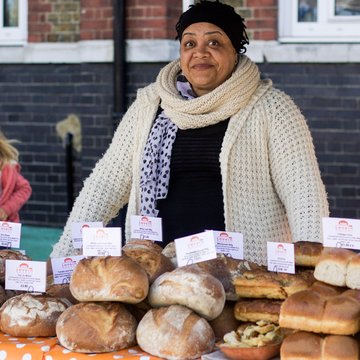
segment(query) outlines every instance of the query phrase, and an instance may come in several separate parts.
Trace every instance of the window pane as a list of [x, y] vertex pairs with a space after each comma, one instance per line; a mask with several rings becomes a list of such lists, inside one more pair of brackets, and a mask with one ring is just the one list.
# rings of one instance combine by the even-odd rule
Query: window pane
[[4, 17], [3, 21], [4, 27], [18, 27], [19, 25], [18, 20], [19, 22], [18, 15], [18, 0], [4, 0], [3, 3], [4, 8], [3, 11]]
[[346, 16], [360, 15], [360, 0], [335, 0], [335, 15]]
[[318, 7], [317, 0], [299, 0], [298, 3], [298, 22], [316, 22], [317, 20], [317, 11]]

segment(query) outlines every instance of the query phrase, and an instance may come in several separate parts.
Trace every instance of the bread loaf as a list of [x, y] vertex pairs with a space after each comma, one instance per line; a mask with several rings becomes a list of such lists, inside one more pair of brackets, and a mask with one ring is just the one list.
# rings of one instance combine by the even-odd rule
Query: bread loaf
[[211, 275], [192, 265], [175, 269], [171, 272], [165, 273], [156, 279], [150, 288], [148, 299], [151, 306], [156, 307], [172, 305], [177, 304], [186, 306], [199, 314], [208, 320], [212, 320], [219, 316], [223, 309], [225, 302], [225, 291], [220, 281]]
[[112, 302], [98, 302], [96, 303], [91, 302], [87, 303], [80, 303], [73, 306], [64, 311], [59, 318], [56, 325], [56, 333], [60, 344], [64, 347], [72, 351], [83, 353], [102, 353], [106, 352], [117, 351], [134, 345], [136, 341], [135, 336], [137, 323], [134, 317], [128, 312], [123, 304]]
[[152, 355], [171, 360], [196, 359], [200, 358], [202, 354], [212, 351], [215, 341], [215, 337], [212, 329], [207, 321], [199, 316], [189, 309], [180, 305], [172, 305], [172, 306], [149, 310], [139, 323], [136, 333], [137, 342], [141, 349]]
[[289, 335], [284, 340], [281, 346], [280, 353], [281, 360], [359, 360], [359, 350], [357, 341], [353, 338], [349, 336], [334, 335], [322, 336], [316, 334], [300, 331]]
[[326, 293], [317, 292], [316, 289], [308, 289], [292, 295], [282, 303], [280, 311], [279, 323], [281, 327], [328, 334], [339, 335], [352, 335], [356, 333], [360, 330], [360, 324], [359, 320], [360, 316], [360, 290], [345, 291], [339, 294], [335, 293], [331, 294], [330, 291]]
[[279, 323], [279, 319], [280, 309], [282, 302], [281, 300], [261, 299], [240, 299], [235, 303], [234, 310], [234, 314], [236, 319], [241, 321], [250, 322], [256, 322], [262, 320], [272, 323], [277, 324]]
[[318, 261], [320, 256], [323, 249], [322, 243], [306, 241], [301, 241], [294, 243], [295, 265], [300, 266], [315, 267]]
[[5, 281], [5, 264], [6, 260], [24, 260], [28, 261], [32, 259], [28, 256], [23, 254], [19, 251], [7, 249], [2, 249], [4, 250], [0, 250], [0, 283], [4, 283]]
[[175, 267], [170, 259], [161, 253], [162, 249], [160, 246], [148, 240], [130, 240], [122, 249], [123, 253], [137, 262], [140, 266], [144, 268], [149, 277], [150, 284], [159, 276], [165, 272], [172, 271]]
[[0, 330], [5, 333], [15, 336], [22, 337], [28, 337], [32, 336], [39, 337], [55, 336], [56, 334], [55, 328], [56, 322], [61, 313], [67, 309], [71, 305], [66, 299], [58, 299], [37, 293], [24, 293], [11, 298], [4, 303], [0, 309]]
[[289, 296], [299, 291], [309, 288], [314, 283], [313, 273], [311, 270], [303, 271], [296, 274], [278, 273], [268, 271], [264, 269], [245, 271], [243, 274], [234, 277], [233, 281], [237, 295], [244, 298], [259, 298], [280, 299], [285, 299]]
[[118, 301], [128, 303], [138, 303], [145, 299], [148, 293], [149, 285], [148, 275], [142, 267], [135, 261], [125, 255], [120, 257], [111, 256], [103, 257], [93, 257], [80, 259], [73, 272], [70, 281], [70, 290], [73, 296], [80, 302], [87, 301]]
[[353, 257], [351, 258], [349, 263], [347, 267], [346, 282], [346, 286], [352, 289], [360, 289], [360, 252]]

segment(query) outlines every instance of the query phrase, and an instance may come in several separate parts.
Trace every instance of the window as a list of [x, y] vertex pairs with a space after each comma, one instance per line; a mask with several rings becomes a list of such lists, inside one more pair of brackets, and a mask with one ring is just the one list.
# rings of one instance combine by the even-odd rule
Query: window
[[0, 44], [7, 44], [11, 45], [22, 44], [27, 41], [27, 0], [0, 0]]
[[279, 41], [284, 42], [360, 42], [360, 0], [279, 0]]

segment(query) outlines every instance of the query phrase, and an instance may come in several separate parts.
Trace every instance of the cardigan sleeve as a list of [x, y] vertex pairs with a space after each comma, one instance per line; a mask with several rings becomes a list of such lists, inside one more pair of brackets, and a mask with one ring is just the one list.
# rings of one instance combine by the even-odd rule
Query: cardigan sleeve
[[329, 215], [328, 203], [324, 185], [322, 181], [311, 134], [305, 119], [298, 108], [289, 96], [278, 90], [271, 91], [271, 97], [267, 95], [269, 123], [269, 136], [268, 143], [270, 163], [270, 169], [275, 188], [285, 208], [291, 230], [293, 241], [313, 241], [322, 242], [322, 229], [321, 218]]
[[72, 244], [71, 229], [71, 223], [84, 221], [88, 222], [101, 221], [106, 226], [110, 220], [116, 216], [121, 208], [128, 202], [131, 187], [133, 154], [136, 141], [137, 126], [141, 126], [139, 116], [137, 116], [137, 108], [139, 100], [135, 100], [126, 113], [120, 123], [107, 150], [103, 156], [96, 164], [89, 177], [85, 180], [84, 185], [74, 203], [74, 205], [65, 225], [63, 233], [59, 240], [54, 246], [50, 257], [58, 257], [77, 254]]

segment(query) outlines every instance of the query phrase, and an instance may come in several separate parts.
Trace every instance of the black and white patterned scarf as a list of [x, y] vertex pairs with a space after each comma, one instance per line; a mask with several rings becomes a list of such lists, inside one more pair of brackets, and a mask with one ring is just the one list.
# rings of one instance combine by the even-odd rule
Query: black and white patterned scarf
[[[175, 140], [178, 127], [161, 111], [156, 118], [152, 127], [146, 144], [144, 149], [140, 180], [141, 198], [140, 215], [157, 216], [159, 211], [156, 208], [157, 200], [166, 198], [167, 194], [170, 175], [170, 163], [173, 144]], [[192, 89], [190, 84], [183, 74], [177, 75], [176, 88], [184, 99], [192, 99], [196, 97]]]

